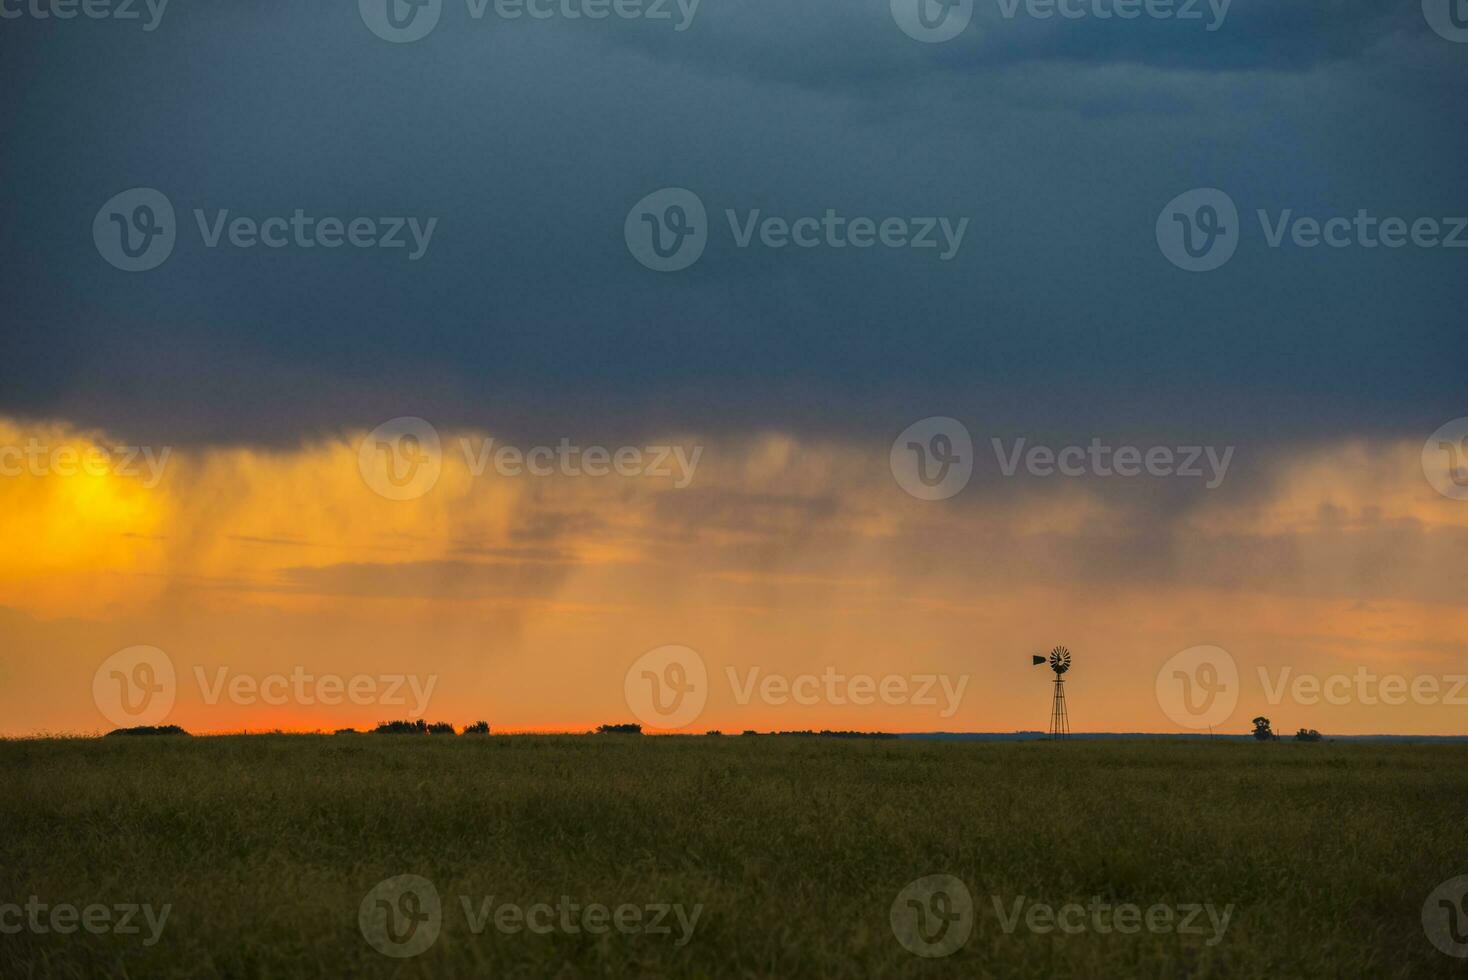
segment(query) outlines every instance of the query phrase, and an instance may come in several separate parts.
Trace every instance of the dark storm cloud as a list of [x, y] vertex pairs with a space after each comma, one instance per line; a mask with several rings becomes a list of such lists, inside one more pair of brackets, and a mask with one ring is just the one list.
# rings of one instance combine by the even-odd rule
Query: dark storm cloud
[[[1326, 64], [1367, 60], [1390, 42], [1437, 43], [1416, 4], [1355, 0], [1307, 3], [1300, 0], [1156, 0], [1155, 7], [1167, 16], [1148, 16], [1142, 2], [1120, 5], [1133, 12], [1133, 19], [1120, 18], [1115, 0], [1041, 0], [1033, 6], [1049, 16], [1034, 16], [1027, 0], [975, 0], [971, 23], [959, 36], [941, 44], [920, 44], [895, 31], [888, 0], [748, 0], [727, 3], [705, 0], [696, 27], [680, 35], [642, 25], [637, 30], [605, 31], [601, 36], [698, 71], [712, 71], [810, 86], [848, 95], [878, 90], [899, 80], [987, 70], [1029, 62], [1151, 66], [1184, 72], [1229, 70], [1305, 71]], [[1062, 16], [1060, 7], [1082, 16]]]
[[[915, 418], [943, 413], [1005, 438], [1169, 438], [1250, 445], [1366, 434], [1423, 435], [1462, 411], [1464, 250], [1266, 249], [1253, 210], [1416, 216], [1466, 214], [1468, 49], [1428, 32], [1417, 3], [1234, 3], [1219, 31], [1173, 22], [1003, 21], [982, 1], [972, 30], [948, 44], [917, 44], [896, 28], [885, 3], [704, 2], [687, 32], [648, 22], [474, 22], [452, 1], [434, 33], [414, 44], [390, 45], [367, 31], [353, 5], [179, 6], [151, 34], [104, 22], [7, 22], [3, 145], [6, 358], [0, 359], [0, 413], [68, 418], [142, 440], [281, 443], [407, 414], [536, 440], [637, 438], [642, 433], [780, 429], [888, 440]], [[767, 216], [969, 217], [963, 249], [949, 262], [912, 250], [738, 248], [723, 213], [758, 209]], [[192, 214], [437, 217], [431, 248], [416, 262], [400, 251], [205, 248]], [[1185, 189], [1224, 187], [1243, 212], [1247, 238], [1227, 267], [1204, 275], [1181, 273], [1159, 254], [1152, 227], [1162, 206]], [[91, 242], [92, 217], [109, 197], [135, 185], [162, 189], [179, 213], [179, 244], [162, 268], [128, 275], [105, 264]], [[698, 264], [662, 275], [640, 267], [623, 243], [623, 222], [638, 199], [663, 186], [689, 187], [707, 204], [714, 236]]]

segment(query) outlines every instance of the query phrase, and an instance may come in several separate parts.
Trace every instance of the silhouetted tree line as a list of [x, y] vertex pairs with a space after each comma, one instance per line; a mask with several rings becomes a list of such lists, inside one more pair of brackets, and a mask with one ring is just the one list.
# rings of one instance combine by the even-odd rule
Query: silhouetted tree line
[[[1280, 737], [1272, 731], [1270, 719], [1262, 715], [1253, 719], [1253, 737], [1260, 741], [1276, 741]], [[1294, 737], [1296, 741], [1309, 742], [1317, 742], [1322, 740], [1321, 733], [1313, 729], [1300, 728]]]
[[[453, 724], [446, 722], [427, 723], [424, 719], [410, 720], [397, 720], [379, 723], [373, 730], [373, 734], [410, 734], [455, 735], [456, 731]], [[488, 734], [490, 730], [488, 722], [480, 721], [465, 728], [463, 734]], [[339, 734], [347, 734], [356, 733], [351, 728], [336, 732]]]

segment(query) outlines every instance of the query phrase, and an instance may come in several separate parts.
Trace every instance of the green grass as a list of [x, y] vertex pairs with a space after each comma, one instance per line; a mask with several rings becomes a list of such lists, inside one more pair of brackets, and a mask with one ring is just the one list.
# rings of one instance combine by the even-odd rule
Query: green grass
[[[156, 946], [144, 947], [141, 936], [0, 934], [0, 978], [22, 977], [895, 976], [1030, 977], [1416, 977], [1460, 974], [1466, 964], [1437, 952], [1422, 933], [1421, 903], [1439, 881], [1468, 872], [1463, 819], [1468, 793], [1468, 746], [1192, 742], [938, 743], [770, 738], [254, 736], [0, 742], [0, 902], [147, 903], [174, 907]], [[458, 895], [529, 905], [568, 896], [577, 903], [704, 905], [691, 941], [677, 947], [674, 936], [470, 933]], [[1222, 941], [1168, 934], [1005, 934], [993, 909], [992, 896], [1047, 902], [1207, 903], [1236, 906]], [[908, 881], [939, 872], [962, 878], [975, 898], [975, 930], [965, 946], [947, 959], [921, 959], [900, 946], [889, 923], [889, 907]], [[358, 905], [379, 880], [409, 872], [431, 879], [445, 903], [442, 935], [417, 958], [389, 959], [369, 945], [358, 928]]]

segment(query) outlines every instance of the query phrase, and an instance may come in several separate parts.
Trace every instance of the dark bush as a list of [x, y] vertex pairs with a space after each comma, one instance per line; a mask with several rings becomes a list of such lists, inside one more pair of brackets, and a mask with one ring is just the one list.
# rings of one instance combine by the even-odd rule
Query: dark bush
[[118, 736], [142, 736], [165, 735], [176, 735], [189, 736], [188, 732], [176, 725], [166, 725], [162, 726], [140, 726], [117, 729], [107, 733], [107, 737]]
[[462, 734], [468, 735], [473, 734], [480, 734], [485, 735], [490, 734], [490, 727], [488, 722], [480, 720], [468, 726], [463, 730]]
[[626, 723], [622, 724], [606, 724], [598, 726], [597, 731], [598, 734], [631, 734], [640, 735], [642, 732], [642, 725], [633, 723]]
[[378, 734], [426, 734], [428, 730], [427, 724], [422, 718], [413, 721], [397, 720], [379, 723], [373, 731]]

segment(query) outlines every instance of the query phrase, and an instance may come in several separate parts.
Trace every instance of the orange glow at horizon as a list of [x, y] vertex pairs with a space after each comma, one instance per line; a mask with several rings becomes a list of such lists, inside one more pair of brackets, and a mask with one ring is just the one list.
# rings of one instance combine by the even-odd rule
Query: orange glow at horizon
[[[1157, 669], [1178, 650], [1213, 643], [1235, 656], [1244, 685], [1226, 731], [1243, 733], [1252, 714], [1332, 733], [1460, 734], [1468, 730], [1468, 709], [1450, 704], [1311, 704], [1269, 698], [1281, 677], [1374, 673], [1445, 676], [1468, 672], [1468, 595], [1460, 556], [1468, 535], [1468, 504], [1439, 497], [1422, 476], [1419, 445], [1349, 441], [1266, 458], [1242, 458], [1219, 491], [1190, 490], [1182, 507], [1161, 488], [1054, 481], [976, 483], [951, 502], [909, 498], [886, 472], [887, 448], [769, 434], [711, 441], [683, 434], [651, 442], [706, 447], [694, 482], [684, 489], [665, 477], [476, 476], [458, 445], [489, 434], [447, 431], [438, 485], [417, 500], [388, 500], [369, 489], [357, 467], [360, 431], [290, 449], [179, 448], [126, 469], [107, 435], [0, 419], [0, 446], [45, 445], [47, 465], [92, 453], [90, 472], [23, 471], [0, 476], [0, 625], [0, 735], [113, 728], [93, 700], [93, 673], [114, 652], [138, 644], [163, 649], [178, 670], [177, 702], [166, 720], [196, 732], [361, 729], [409, 715], [410, 703], [274, 703], [210, 695], [215, 684], [288, 675], [434, 678], [424, 718], [462, 726], [483, 718], [494, 732], [575, 732], [635, 720], [623, 692], [626, 670], [643, 652], [674, 643], [697, 650], [708, 666], [707, 706], [687, 730], [1015, 731], [1046, 727], [1048, 679], [1030, 670], [1028, 653], [1063, 642], [1077, 652], [1068, 680], [1073, 731], [1178, 731], [1153, 694]], [[851, 698], [775, 703], [740, 693], [772, 673], [788, 680], [830, 672], [873, 679], [938, 675], [966, 684], [957, 704], [855, 703]]]

